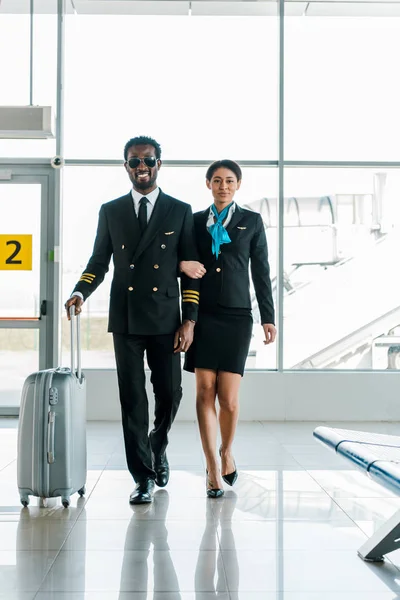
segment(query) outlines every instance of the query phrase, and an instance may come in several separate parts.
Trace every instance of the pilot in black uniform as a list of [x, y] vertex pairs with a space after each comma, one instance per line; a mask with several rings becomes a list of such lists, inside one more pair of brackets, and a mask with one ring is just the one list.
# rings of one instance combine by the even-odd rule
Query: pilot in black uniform
[[[180, 292], [178, 280], [180, 260], [197, 260], [197, 252], [194, 240], [192, 211], [190, 206], [164, 193], [156, 184], [158, 171], [161, 165], [159, 144], [151, 138], [143, 136], [129, 140], [124, 149], [125, 167], [134, 187], [128, 194], [104, 204], [100, 209], [98, 227], [92, 255], [65, 308], [75, 303], [78, 313], [83, 300], [90, 296], [103, 280], [113, 255], [114, 273], [111, 287], [108, 331], [113, 333], [127, 462], [129, 470], [137, 484], [130, 498], [132, 504], [152, 502], [154, 481], [160, 486], [166, 486], [169, 476], [169, 467], [166, 454], [169, 431], [178, 409], [182, 395], [181, 380], [180, 351], [186, 351], [191, 343], [199, 305], [199, 282], [182, 275]], [[145, 350], [155, 397], [155, 425], [149, 435], [148, 401], [145, 389], [144, 354]], [[179, 297], [182, 296], [181, 317]]]

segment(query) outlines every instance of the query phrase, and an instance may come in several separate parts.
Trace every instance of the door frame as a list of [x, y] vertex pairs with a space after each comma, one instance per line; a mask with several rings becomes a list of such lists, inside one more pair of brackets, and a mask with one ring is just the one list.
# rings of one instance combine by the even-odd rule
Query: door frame
[[[0, 320], [0, 329], [37, 329], [39, 333], [39, 369], [51, 368], [58, 365], [59, 357], [60, 333], [60, 287], [61, 283], [60, 260], [60, 196], [56, 193], [58, 185], [57, 177], [61, 175], [52, 168], [49, 159], [8, 159], [0, 158], [0, 184], [41, 184], [40, 264], [40, 304], [46, 299], [46, 314], [39, 317], [21, 321], [10, 319]], [[0, 416], [18, 416], [20, 407], [10, 406], [0, 406]]]

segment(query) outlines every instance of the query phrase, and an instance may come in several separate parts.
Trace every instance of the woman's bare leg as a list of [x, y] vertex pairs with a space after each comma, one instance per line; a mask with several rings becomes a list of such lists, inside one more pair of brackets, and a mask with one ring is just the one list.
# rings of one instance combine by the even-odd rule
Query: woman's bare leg
[[219, 371], [217, 382], [217, 394], [220, 407], [219, 418], [222, 445], [221, 466], [222, 475], [226, 475], [235, 471], [235, 465], [232, 453], [232, 446], [236, 429], [239, 413], [239, 389], [242, 378], [240, 374], [223, 371]]
[[217, 435], [217, 416], [215, 403], [216, 399], [217, 385], [217, 373], [213, 370], [195, 368], [196, 382], [196, 409], [202, 445], [206, 460], [207, 470], [208, 470], [209, 488], [222, 488], [222, 481], [219, 469], [216, 451]]

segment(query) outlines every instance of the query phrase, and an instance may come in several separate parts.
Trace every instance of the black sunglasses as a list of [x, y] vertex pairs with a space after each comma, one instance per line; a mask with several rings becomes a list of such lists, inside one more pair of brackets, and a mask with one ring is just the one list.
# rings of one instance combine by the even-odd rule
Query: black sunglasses
[[129, 158], [128, 164], [131, 169], [138, 167], [141, 162], [143, 162], [146, 166], [150, 168], [154, 168], [158, 160], [154, 157], [150, 157], [140, 158], [135, 157], [130, 159]]

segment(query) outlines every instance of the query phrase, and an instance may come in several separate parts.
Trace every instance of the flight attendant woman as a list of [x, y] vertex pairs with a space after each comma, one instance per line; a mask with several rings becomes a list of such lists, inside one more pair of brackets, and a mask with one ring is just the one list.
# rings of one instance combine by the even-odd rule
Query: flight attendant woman
[[[211, 191], [214, 200], [210, 208], [194, 214], [195, 234], [201, 263], [193, 261], [183, 261], [179, 264], [182, 271], [191, 278], [201, 278], [199, 315], [194, 334], [194, 341], [186, 355], [184, 369], [196, 373], [196, 407], [200, 433], [207, 466], [207, 496], [215, 498], [224, 494], [221, 478], [232, 486], [238, 477], [232, 449], [239, 411], [238, 394], [250, 343], [253, 324], [250, 293], [249, 263], [265, 337], [265, 345], [274, 342], [276, 335], [266, 236], [260, 214], [242, 208], [234, 202], [234, 197], [241, 184], [242, 174], [239, 164], [230, 160], [221, 160], [210, 164], [206, 174], [206, 185]], [[221, 473], [218, 464], [216, 446], [218, 423], [216, 404], [217, 397], [219, 404], [219, 426], [222, 443], [219, 452], [221, 459]]]

